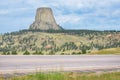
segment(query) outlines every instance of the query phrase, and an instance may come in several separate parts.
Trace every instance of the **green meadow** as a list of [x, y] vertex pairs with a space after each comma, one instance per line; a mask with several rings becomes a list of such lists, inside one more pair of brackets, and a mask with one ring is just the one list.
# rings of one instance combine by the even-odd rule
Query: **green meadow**
[[5, 79], [1, 77], [0, 80], [120, 80], [120, 72], [114, 72], [100, 73], [83, 73], [69, 72], [55, 72], [53, 73], [39, 73], [27, 75], [18, 77], [14, 77], [6, 79]]

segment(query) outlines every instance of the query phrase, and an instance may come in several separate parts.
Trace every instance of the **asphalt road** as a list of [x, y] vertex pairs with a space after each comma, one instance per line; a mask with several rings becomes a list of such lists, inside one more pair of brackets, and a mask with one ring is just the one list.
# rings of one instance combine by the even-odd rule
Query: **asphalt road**
[[102, 71], [109, 70], [107, 71], [114, 70], [120, 70], [120, 55], [68, 55], [62, 56], [58, 55], [52, 56], [45, 55], [47, 56], [26, 56], [22, 55], [17, 56], [13, 56], [9, 55], [11, 56], [0, 56], [0, 73], [5, 73], [22, 72], [26, 72], [41, 71], [54, 70], [58, 70], [59, 72], [59, 70], [63, 71], [61, 70], [68, 71], [79, 71], [84, 72], [86, 71], [91, 72], [98, 71]]

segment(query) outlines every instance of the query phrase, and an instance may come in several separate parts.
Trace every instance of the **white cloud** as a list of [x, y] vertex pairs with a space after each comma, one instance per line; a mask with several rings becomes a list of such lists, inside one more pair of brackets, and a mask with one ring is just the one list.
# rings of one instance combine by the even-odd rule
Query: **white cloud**
[[71, 23], [73, 24], [76, 23], [80, 22], [81, 18], [77, 15], [73, 14], [68, 14], [70, 15], [62, 15], [56, 16], [56, 20], [58, 23], [58, 24]]
[[26, 8], [22, 7], [20, 8], [16, 8], [12, 9], [14, 8], [8, 9], [1, 9], [0, 11], [0, 15], [7, 15], [12, 14], [25, 13], [23, 12], [31, 10], [31, 8]]

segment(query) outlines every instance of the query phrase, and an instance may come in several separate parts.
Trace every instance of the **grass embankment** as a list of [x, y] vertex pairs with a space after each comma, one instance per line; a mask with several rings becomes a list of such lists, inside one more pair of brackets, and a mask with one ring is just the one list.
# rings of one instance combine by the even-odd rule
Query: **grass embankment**
[[108, 49], [104, 49], [96, 51], [93, 51], [89, 54], [120, 54], [120, 48], [110, 48]]
[[[67, 72], [63, 73], [41, 73], [30, 75], [19, 77], [14, 77], [10, 79], [6, 79], [9, 80], [120, 80], [120, 72], [116, 72], [106, 73], [76, 73], [70, 72]], [[5, 80], [1, 78], [0, 80]]]

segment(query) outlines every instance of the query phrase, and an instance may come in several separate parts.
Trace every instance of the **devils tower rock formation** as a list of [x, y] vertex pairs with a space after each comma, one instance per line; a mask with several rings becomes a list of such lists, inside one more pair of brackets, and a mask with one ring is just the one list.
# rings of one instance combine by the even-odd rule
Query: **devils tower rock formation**
[[34, 29], [47, 30], [61, 30], [62, 28], [58, 26], [54, 18], [53, 13], [51, 8], [38, 8], [37, 11], [35, 18], [35, 22], [34, 20], [33, 24], [30, 25], [30, 29]]

